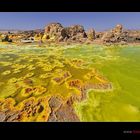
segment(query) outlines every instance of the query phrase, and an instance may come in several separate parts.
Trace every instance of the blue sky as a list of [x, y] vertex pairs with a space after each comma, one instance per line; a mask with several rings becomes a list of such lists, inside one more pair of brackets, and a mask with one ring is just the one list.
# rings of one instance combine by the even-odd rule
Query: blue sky
[[87, 29], [91, 27], [98, 31], [100, 31], [112, 28], [117, 24], [123, 24], [125, 28], [130, 29], [140, 29], [140, 12], [0, 12], [0, 29], [33, 29], [44, 28], [45, 26], [46, 25], [51, 22], [59, 22], [64, 26], [69, 26], [75, 24], [80, 24], [82, 25]]

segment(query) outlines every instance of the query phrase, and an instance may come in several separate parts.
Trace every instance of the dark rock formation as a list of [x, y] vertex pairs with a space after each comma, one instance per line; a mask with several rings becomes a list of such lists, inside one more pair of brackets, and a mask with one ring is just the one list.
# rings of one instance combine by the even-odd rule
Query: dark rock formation
[[101, 39], [103, 37], [104, 33], [105, 32], [96, 32], [95, 37], [95, 39]]
[[129, 42], [140, 42], [140, 31], [138, 30], [127, 30], [123, 32], [121, 36], [121, 40], [131, 43]]
[[2, 42], [12, 42], [12, 39], [9, 39], [9, 36], [7, 34], [2, 40]]
[[72, 25], [74, 26], [67, 27], [65, 28], [66, 32], [67, 35], [69, 40], [81, 41], [80, 40], [87, 37], [86, 33], [85, 32], [84, 27], [80, 25]]
[[0, 112], [0, 122], [4, 122], [6, 118], [6, 116], [4, 112]]
[[0, 112], [0, 122], [7, 122], [18, 121], [19, 116], [19, 112], [15, 111], [12, 111], [8, 110], [4, 112]]
[[64, 104], [64, 105], [60, 107], [61, 108], [57, 110], [55, 114], [56, 114], [57, 118], [58, 121], [61, 122], [79, 122], [80, 121], [78, 117], [75, 113], [74, 109], [73, 109], [72, 105], [70, 105], [68, 103]]
[[73, 102], [69, 101], [69, 100], [66, 102], [64, 102], [61, 98], [55, 97], [51, 97], [51, 99], [49, 101], [49, 105], [51, 109], [51, 111], [48, 121], [51, 122], [73, 122], [78, 121], [78, 122], [80, 121], [74, 110], [72, 104], [73, 106]]
[[52, 97], [49, 101], [49, 105], [50, 107], [53, 111], [57, 109], [61, 106], [62, 102], [62, 99], [57, 97]]

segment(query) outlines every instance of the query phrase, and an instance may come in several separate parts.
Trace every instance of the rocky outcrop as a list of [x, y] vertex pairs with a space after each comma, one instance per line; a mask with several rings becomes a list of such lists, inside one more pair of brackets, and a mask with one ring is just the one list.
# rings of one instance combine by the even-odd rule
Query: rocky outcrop
[[51, 99], [49, 101], [49, 105], [51, 109], [51, 111], [50, 115], [48, 119], [49, 122], [78, 122], [80, 121], [74, 110], [73, 105], [72, 107], [73, 103], [73, 99], [71, 102], [71, 98], [66, 102], [64, 102], [61, 98], [55, 97], [51, 97]]
[[96, 32], [95, 37], [95, 39], [101, 39], [103, 37], [104, 33], [105, 32]]
[[120, 35], [121, 34], [123, 30], [123, 26], [119, 24], [117, 25], [116, 26], [112, 31], [114, 34], [115, 35]]
[[63, 27], [60, 23], [50, 23], [44, 28], [46, 29], [40, 29], [24, 31], [12, 32], [13, 33], [8, 32], [4, 33], [0, 33], [0, 40], [3, 42], [8, 42], [25, 43], [20, 40], [26, 40], [26, 43], [30, 41], [31, 39], [31, 42], [39, 42], [40, 46], [41, 46], [43, 42], [45, 43], [49, 43], [53, 42], [54, 43], [61, 42], [69, 44], [76, 43], [84, 43], [89, 44], [94, 43], [98, 43], [103, 44], [101, 43], [110, 44], [114, 43], [118, 44], [135, 43], [139, 43], [140, 41], [140, 30], [124, 30], [122, 25], [120, 24], [117, 25], [112, 29], [108, 31], [97, 32], [92, 28], [85, 32], [85, 30], [83, 26], [81, 25], [75, 25], [67, 27]]
[[80, 40], [87, 37], [86, 33], [85, 32], [84, 27], [80, 25], [72, 25], [74, 26], [66, 27], [65, 29], [69, 40], [81, 41]]
[[101, 38], [101, 41], [107, 43], [124, 43], [122, 44], [129, 43], [135, 43], [140, 42], [140, 31], [138, 30], [124, 30], [122, 25], [117, 25], [115, 28], [110, 31], [105, 32]]
[[119, 24], [117, 25], [115, 25], [117, 26], [113, 29], [109, 31], [105, 32], [101, 39], [101, 41], [108, 43], [109, 42], [110, 43], [114, 43], [122, 41], [121, 40], [121, 36], [123, 32], [123, 26]]
[[92, 41], [95, 39], [95, 30], [92, 28], [88, 30], [86, 34], [87, 34], [88, 39]]
[[12, 38], [11, 40], [8, 35], [6, 35], [2, 38], [2, 42], [12, 42]]
[[140, 42], [140, 30], [127, 30], [123, 32], [121, 36], [121, 40], [123, 40], [129, 43], [132, 42]]
[[69, 27], [65, 27], [65, 28], [59, 23], [52, 23], [48, 24], [45, 28], [45, 33], [43, 39], [49, 40], [60, 41], [58, 42], [65, 41], [78, 41], [82, 40], [82, 39], [87, 37], [86, 33], [85, 32], [84, 27], [80, 25], [74, 25]]
[[48, 24], [45, 28], [45, 36], [43, 38], [47, 40], [61, 41], [65, 39], [66, 37], [67, 39], [67, 35], [64, 27], [59, 23], [52, 23]]

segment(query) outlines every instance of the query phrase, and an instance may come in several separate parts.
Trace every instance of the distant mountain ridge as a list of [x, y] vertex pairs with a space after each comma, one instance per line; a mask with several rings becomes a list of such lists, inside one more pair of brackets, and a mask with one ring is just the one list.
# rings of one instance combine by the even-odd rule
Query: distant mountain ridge
[[36, 29], [28, 30], [14, 29], [0, 29], [0, 32], [3, 33], [12, 32], [10, 33], [23, 32], [41, 32], [45, 30], [43, 29]]

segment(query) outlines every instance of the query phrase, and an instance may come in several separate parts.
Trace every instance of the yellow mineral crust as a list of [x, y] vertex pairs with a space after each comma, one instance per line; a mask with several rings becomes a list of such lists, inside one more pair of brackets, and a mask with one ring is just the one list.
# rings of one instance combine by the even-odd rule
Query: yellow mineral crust
[[29, 70], [34, 70], [36, 67], [34, 65], [30, 65], [26, 68]]
[[0, 86], [3, 86], [5, 83], [4, 82], [0, 82]]
[[43, 122], [48, 120], [48, 117], [51, 111], [50, 110], [48, 103], [49, 98], [45, 97], [34, 98], [33, 97], [29, 98], [25, 100], [15, 107], [21, 111], [20, 120], [20, 121], [27, 122], [31, 121], [35, 121], [39, 122], [39, 121]]
[[72, 77], [71, 73], [68, 71], [64, 71], [61, 73], [57, 74], [52, 78], [52, 82], [55, 84], [59, 84], [59, 85], [65, 82], [66, 81], [68, 81], [66, 80]]
[[0, 62], [0, 65], [5, 66], [9, 66], [13, 64], [10, 62]]
[[108, 83], [109, 82], [103, 75], [99, 74], [99, 72], [95, 69], [92, 70], [88, 73], [85, 75], [84, 74], [84, 78], [87, 80], [89, 80], [93, 79], [93, 78], [102, 83]]
[[8, 75], [12, 72], [9, 70], [5, 71], [1, 74], [4, 75]]
[[55, 60], [54, 63], [54, 67], [62, 67], [63, 68], [64, 67], [63, 63], [59, 62], [61, 61]]
[[82, 66], [84, 63], [85, 62], [81, 59], [69, 59], [71, 60], [66, 60], [65, 63], [67, 63], [71, 66], [77, 68], [83, 67]]
[[40, 86], [36, 86], [33, 88], [34, 91], [33, 95], [35, 96], [40, 95], [46, 92], [47, 92], [47, 88]]
[[52, 73], [46, 73], [41, 75], [40, 76], [41, 79], [46, 79], [52, 77]]
[[15, 101], [13, 98], [6, 98], [8, 99], [1, 98], [0, 101], [0, 111], [3, 111], [10, 110], [14, 109]]
[[21, 90], [21, 95], [24, 97], [29, 97], [30, 95], [37, 96], [42, 94], [46, 92], [47, 90], [47, 89], [41, 86], [36, 86], [30, 87], [32, 86], [26, 86], [28, 87], [23, 87], [22, 92]]
[[51, 110], [48, 103], [48, 99], [43, 101], [42, 100], [40, 108], [38, 108], [37, 112], [39, 113], [38, 117], [36, 119], [37, 122], [41, 122], [48, 121], [48, 118], [51, 112]]
[[14, 74], [19, 73], [22, 71], [20, 70], [17, 68], [18, 69], [14, 69], [13, 73], [16, 73]]
[[73, 89], [74, 88], [78, 89], [82, 88], [83, 84], [83, 82], [82, 81], [78, 79], [73, 79], [75, 80], [71, 80], [67, 82], [67, 86], [69, 89]]
[[102, 76], [98, 75], [96, 75], [95, 78], [102, 83], [108, 83], [109, 81]]
[[39, 67], [40, 67], [45, 71], [51, 71], [54, 67], [54, 66], [48, 63], [49, 64], [47, 64], [43, 62], [38, 62], [35, 64]]
[[34, 74], [33, 72], [32, 72], [27, 74], [23, 77], [25, 78], [29, 78], [35, 75]]
[[[5, 97], [0, 100], [0, 111], [4, 113], [10, 111], [18, 116], [13, 120], [22, 121], [47, 121], [51, 113], [53, 107], [52, 106], [58, 101], [59, 107], [55, 110], [58, 114], [57, 115], [61, 116], [61, 113], [66, 110], [68, 114], [67, 108], [70, 104], [70, 106], [76, 101], [81, 101], [82, 98], [85, 97], [87, 89], [100, 89], [106, 88], [109, 81], [107, 80], [95, 69], [84, 68], [83, 63], [84, 65], [85, 61], [80, 59], [75, 59], [77, 58], [71, 59], [65, 58], [56, 46], [54, 50], [52, 46], [51, 51], [48, 48], [48, 54], [41, 52], [41, 54], [31, 54], [28, 52], [26, 54], [19, 53], [20, 58], [16, 59], [13, 64], [8, 62], [0, 62], [0, 65], [5, 66], [10, 66], [12, 69], [4, 71], [4, 75], [14, 73], [14, 76], [9, 75], [10, 79], [6, 79], [5, 85], [1, 82], [0, 86], [2, 87], [2, 91], [0, 91], [0, 97]], [[51, 106], [49, 103], [51, 97]], [[4, 121], [8, 121], [7, 117]], [[24, 63], [29, 62], [29, 65]], [[57, 109], [61, 109], [59, 112]], [[55, 44], [50, 44], [53, 46]], [[97, 83], [94, 81], [98, 81]], [[58, 100], [56, 98], [60, 98]], [[7, 77], [9, 76], [4, 76]]]
[[15, 119], [18, 121], [24, 122], [25, 121], [47, 121], [51, 111], [49, 106], [48, 101], [51, 98], [49, 97], [39, 97], [37, 98], [31, 97], [27, 99], [26, 99], [18, 104], [16, 106], [14, 99], [9, 98], [7, 99], [0, 99], [0, 111], [4, 113], [8, 112], [12, 115], [13, 114], [19, 116]]
[[94, 77], [95, 77], [96, 73], [97, 73], [95, 69], [94, 69], [88, 73], [83, 77], [88, 80], [89, 80]]
[[17, 69], [22, 69], [27, 67], [27, 65], [15, 64], [14, 64], [10, 67]]
[[26, 97], [28, 97], [34, 93], [34, 91], [32, 87], [23, 87], [23, 89], [21, 91], [21, 96]]
[[19, 80], [18, 79], [14, 77], [10, 79], [9, 78], [8, 83], [15, 83]]

